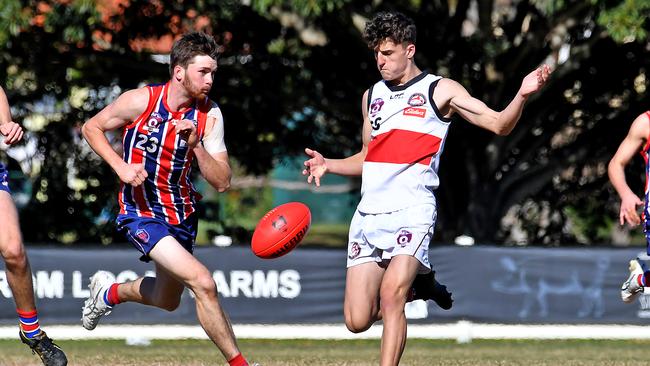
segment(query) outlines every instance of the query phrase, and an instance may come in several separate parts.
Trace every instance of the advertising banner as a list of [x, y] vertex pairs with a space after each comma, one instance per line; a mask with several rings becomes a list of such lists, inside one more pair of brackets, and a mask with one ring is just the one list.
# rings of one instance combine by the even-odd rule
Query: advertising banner
[[[632, 304], [624, 304], [620, 298], [620, 286], [628, 275], [628, 261], [637, 256], [639, 249], [563, 249], [437, 246], [430, 250], [430, 260], [436, 271], [436, 277], [453, 292], [454, 306], [448, 311], [441, 310], [432, 302], [417, 301], [407, 305], [406, 312], [412, 323], [447, 323], [462, 320], [488, 323], [645, 324], [650, 316], [650, 291]], [[346, 256], [345, 249], [319, 249], [299, 248], [282, 258], [267, 260], [256, 258], [247, 247], [200, 247], [194, 254], [210, 270], [217, 285], [222, 304], [233, 323], [244, 324], [342, 323]], [[37, 248], [29, 247], [28, 252], [33, 272], [35, 291], [40, 318], [45, 324], [80, 324], [81, 308], [88, 295], [89, 277], [98, 269], [110, 271], [120, 283], [143, 275], [154, 276], [154, 265], [138, 261], [139, 253], [131, 249], [99, 249]], [[195, 304], [190, 292], [185, 290], [179, 309], [171, 312], [133, 303], [120, 304], [101, 323], [125, 324], [196, 324]], [[3, 262], [0, 262], [0, 324], [16, 324], [15, 307]]]

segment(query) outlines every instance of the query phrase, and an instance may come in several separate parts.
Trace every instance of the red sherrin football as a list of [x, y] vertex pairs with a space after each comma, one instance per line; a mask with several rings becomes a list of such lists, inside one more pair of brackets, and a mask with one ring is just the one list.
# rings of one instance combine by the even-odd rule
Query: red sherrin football
[[311, 223], [311, 214], [309, 209], [305, 204], [298, 202], [290, 202], [276, 207], [263, 216], [256, 226], [252, 239], [251, 248], [254, 254], [261, 258], [269, 259], [279, 257], [286, 254], [296, 247], [306, 235]]

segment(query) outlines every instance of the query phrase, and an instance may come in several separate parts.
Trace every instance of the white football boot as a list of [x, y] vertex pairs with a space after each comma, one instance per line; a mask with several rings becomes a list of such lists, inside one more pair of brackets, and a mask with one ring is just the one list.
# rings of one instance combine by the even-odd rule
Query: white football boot
[[83, 327], [89, 330], [94, 330], [102, 316], [110, 314], [112, 307], [106, 304], [103, 298], [105, 292], [114, 282], [114, 277], [109, 272], [103, 271], [98, 271], [91, 277], [91, 281], [89, 286], [90, 290], [90, 297], [86, 300], [82, 309], [82, 319]]
[[638, 276], [644, 274], [644, 271], [642, 265], [637, 258], [629, 262], [629, 268], [630, 274], [627, 280], [623, 284], [621, 290], [621, 297], [622, 301], [626, 303], [630, 303], [634, 301], [640, 293], [644, 291], [644, 287], [639, 284], [638, 280]]

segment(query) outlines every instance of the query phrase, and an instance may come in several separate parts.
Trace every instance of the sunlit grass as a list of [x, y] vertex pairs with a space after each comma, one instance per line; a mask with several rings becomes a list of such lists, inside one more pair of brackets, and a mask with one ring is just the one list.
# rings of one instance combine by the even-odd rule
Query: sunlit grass
[[[647, 358], [642, 351], [650, 346], [650, 341], [563, 340], [559, 341], [536, 341], [524, 340], [516, 341], [479, 340], [465, 345], [450, 341], [413, 339], [408, 341], [401, 364], [418, 366], [453, 365], [473, 366], [480, 365], [563, 366], [618, 366], [647, 365]], [[128, 346], [122, 341], [63, 341], [57, 342], [67, 352], [71, 365], [155, 365], [162, 366], [191, 365], [225, 365], [224, 361], [216, 348], [209, 341], [195, 340], [154, 341], [150, 346]], [[336, 341], [306, 340], [240, 340], [238, 344], [246, 357], [265, 366], [309, 365], [313, 366], [336, 365], [356, 365], [367, 366], [379, 364], [379, 340], [340, 340]], [[0, 345], [0, 366], [14, 366], [40, 365], [40, 360], [18, 341], [1, 340]]]

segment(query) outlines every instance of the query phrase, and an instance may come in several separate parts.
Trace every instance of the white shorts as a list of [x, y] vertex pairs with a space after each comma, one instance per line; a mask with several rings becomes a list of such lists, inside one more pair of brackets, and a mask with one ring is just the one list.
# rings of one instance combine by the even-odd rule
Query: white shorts
[[428, 256], [429, 244], [432, 236], [437, 214], [435, 204], [423, 204], [392, 212], [377, 214], [368, 214], [356, 211], [350, 225], [348, 251], [347, 268], [369, 262], [387, 263], [393, 257], [397, 255], [411, 255], [420, 261], [421, 265], [419, 272], [424, 274], [431, 269]]

